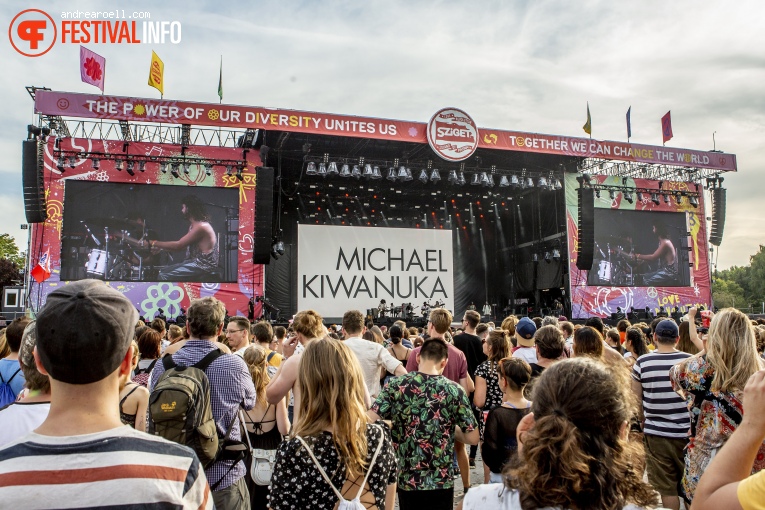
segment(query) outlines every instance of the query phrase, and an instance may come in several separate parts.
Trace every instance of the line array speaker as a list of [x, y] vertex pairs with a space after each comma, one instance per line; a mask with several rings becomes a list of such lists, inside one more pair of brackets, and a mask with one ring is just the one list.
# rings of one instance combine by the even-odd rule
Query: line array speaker
[[710, 244], [716, 246], [720, 246], [723, 235], [726, 212], [726, 189], [719, 187], [712, 190], [712, 222], [709, 240]]
[[579, 270], [590, 270], [593, 264], [594, 246], [594, 190], [591, 188], [578, 188], [578, 241], [576, 265]]
[[268, 264], [270, 260], [270, 256], [272, 241], [273, 227], [272, 227], [275, 173], [273, 167], [257, 167], [256, 170], [254, 236], [253, 261], [256, 264]]
[[28, 223], [39, 223], [44, 222], [47, 218], [43, 173], [42, 151], [43, 147], [37, 140], [24, 140], [22, 154], [22, 175], [23, 193], [26, 219]]

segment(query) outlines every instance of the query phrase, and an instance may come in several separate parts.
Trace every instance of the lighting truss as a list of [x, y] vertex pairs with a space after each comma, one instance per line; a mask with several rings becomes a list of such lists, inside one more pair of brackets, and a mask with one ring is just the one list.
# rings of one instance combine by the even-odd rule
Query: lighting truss
[[580, 173], [591, 175], [599, 175], [638, 179], [638, 178], [661, 181], [690, 182], [699, 182], [703, 179], [718, 176], [726, 171], [718, 169], [701, 168], [676, 165], [664, 165], [636, 162], [624, 162], [594, 158], [585, 158], [579, 165]]

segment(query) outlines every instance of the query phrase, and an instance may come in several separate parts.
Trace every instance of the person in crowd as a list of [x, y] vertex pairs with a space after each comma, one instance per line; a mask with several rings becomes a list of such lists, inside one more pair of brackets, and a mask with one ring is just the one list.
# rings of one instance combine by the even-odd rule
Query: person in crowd
[[616, 328], [620, 338], [620, 345], [623, 345], [626, 339], [626, 331], [631, 325], [630, 321], [626, 319], [622, 319], [618, 321]]
[[227, 342], [233, 353], [241, 357], [246, 349], [250, 347], [251, 344], [250, 339], [250, 322], [247, 318], [240, 316], [236, 316], [230, 318], [224, 329], [226, 336]]
[[367, 329], [375, 336], [375, 340], [376, 342], [382, 344], [380, 345], [385, 345], [385, 337], [382, 331], [378, 326], [374, 325], [373, 325]]
[[752, 474], [761, 445], [765, 439], [765, 371], [760, 370], [752, 375], [747, 382], [743, 394], [743, 411], [746, 418], [717, 453], [701, 476], [691, 509], [696, 510], [717, 510], [721, 509], [752, 510], [761, 509], [765, 500], [765, 471], [758, 471]]
[[[52, 509], [74, 504], [81, 508], [134, 507], [154, 506], [159, 501], [176, 508], [213, 509], [213, 503], [205, 474], [195, 453], [189, 448], [135, 430], [122, 424], [117, 406], [120, 378], [129, 375], [133, 358], [132, 345], [138, 313], [127, 298], [116, 290], [97, 280], [80, 280], [58, 287], [48, 294], [46, 303], [37, 316], [36, 327], [37, 341], [34, 355], [37, 371], [49, 377], [51, 388], [50, 410], [44, 422], [34, 431], [0, 451], [0, 499], [4, 508], [23, 508]], [[30, 480], [38, 487], [55, 487], [55, 490], [30, 490]], [[40, 453], [46, 454], [42, 465]]]
[[24, 387], [25, 379], [19, 363], [19, 351], [21, 344], [23, 333], [27, 325], [32, 321], [27, 317], [20, 317], [15, 319], [9, 324], [5, 330], [6, 334], [6, 340], [10, 351], [8, 355], [0, 360], [0, 407], [10, 404], [17, 399]]
[[542, 318], [542, 322], [540, 327], [545, 327], [543, 326], [551, 325], [557, 327], [558, 327], [559, 323], [559, 321], [557, 317], [551, 316], [546, 316]]
[[[705, 341], [704, 334], [700, 335], [697, 327], [695, 321], [698, 311], [697, 307], [691, 307], [688, 312], [687, 317], [687, 326], [680, 325], [681, 327], [681, 339], [678, 345], [678, 349], [693, 355], [698, 353], [705, 349], [704, 345]], [[686, 336], [685, 329], [687, 327], [687, 334]]]
[[396, 320], [393, 325], [400, 327], [402, 331], [402, 345], [409, 348], [414, 348], [413, 341], [410, 337], [409, 331], [405, 322], [401, 320]]
[[[669, 374], [673, 389], [684, 398], [691, 413], [691, 435], [685, 458], [685, 468], [682, 484], [685, 500], [692, 501], [700, 477], [719, 448], [742, 422], [742, 396], [744, 387], [749, 377], [763, 367], [763, 362], [757, 353], [753, 329], [747, 316], [738, 310], [728, 308], [722, 310], [714, 316], [710, 325], [706, 353], [688, 358], [672, 367]], [[765, 445], [760, 445], [758, 457], [753, 466], [752, 473], [762, 470], [765, 466]]]
[[515, 326], [515, 342], [517, 346], [512, 351], [513, 356], [523, 359], [529, 363], [536, 363], [537, 361], [534, 339], [535, 334], [538, 329], [533, 321], [527, 317], [522, 317]]
[[287, 334], [287, 329], [283, 326], [276, 326], [273, 328], [274, 334], [273, 340], [269, 346], [269, 349], [276, 352], [281, 355], [283, 360], [283, 343], [285, 339]]
[[323, 324], [323, 318], [314, 310], [306, 310], [297, 313], [294, 317], [292, 324], [293, 334], [286, 339], [284, 345], [284, 361], [279, 367], [277, 372], [271, 379], [266, 389], [266, 395], [269, 404], [275, 405], [291, 392], [290, 402], [288, 406], [288, 412], [291, 423], [295, 423], [298, 417], [295, 412], [300, 410], [300, 387], [297, 383], [301, 356], [305, 347], [316, 339], [327, 336], [327, 331]]
[[500, 326], [500, 329], [507, 330], [512, 338], [515, 334], [515, 326], [518, 322], [518, 318], [514, 315], [510, 315], [503, 320]]
[[608, 347], [616, 351], [623, 357], [625, 351], [621, 344], [620, 333], [616, 328], [612, 328], [607, 330], [605, 339]]
[[537, 316], [537, 317], [530, 318], [535, 325], [537, 329], [541, 328], [542, 324], [542, 317]]
[[10, 348], [8, 345], [6, 337], [6, 327], [4, 326], [0, 331], [0, 359], [4, 358], [10, 354]]
[[[530, 412], [531, 402], [524, 397], [524, 391], [531, 378], [531, 367], [523, 359], [508, 357], [501, 359], [498, 363], [499, 377], [499, 384], [502, 391], [502, 404], [488, 413], [481, 451], [484, 464], [488, 469], [490, 473], [489, 479], [484, 483], [503, 483], [501, 474], [506, 464], [511, 463], [517, 452], [517, 443], [516, 434], [518, 425], [523, 418]], [[544, 331], [547, 325], [539, 330]]]
[[41, 425], [47, 416], [50, 409], [51, 390], [48, 376], [40, 373], [37, 369], [34, 358], [34, 350], [36, 343], [36, 324], [31, 321], [24, 330], [19, 351], [19, 364], [25, 378], [25, 388], [28, 393], [24, 398], [9, 405], [0, 411], [0, 448], [24, 436]]
[[251, 334], [255, 342], [266, 352], [267, 362], [270, 368], [269, 374], [273, 376], [283, 360], [283, 356], [270, 349], [270, 345], [273, 340], [274, 335], [272, 326], [267, 321], [259, 321], [251, 326], [250, 329]]
[[363, 314], [357, 310], [351, 310], [344, 313], [342, 324], [346, 344], [356, 356], [359, 362], [369, 394], [374, 399], [380, 392], [380, 376], [383, 369], [396, 375], [402, 375], [406, 373], [406, 369], [403, 364], [381, 345], [374, 342], [370, 342], [360, 337], [365, 331]]
[[657, 325], [653, 339], [658, 348], [650, 353], [639, 356], [632, 367], [632, 388], [638, 403], [638, 417], [643, 425], [648, 480], [661, 496], [663, 506], [673, 510], [680, 510], [680, 501], [678, 490], [683, 475], [685, 450], [688, 442], [687, 435], [690, 425], [690, 418], [683, 399], [674, 392], [669, 377], [669, 371], [675, 364], [691, 356], [675, 348], [679, 338], [679, 329], [672, 319], [662, 321]]
[[274, 510], [305, 508], [335, 508], [341, 499], [351, 501], [357, 498], [364, 507], [392, 510], [395, 502], [396, 458], [387, 425], [368, 423], [364, 379], [357, 359], [346, 343], [324, 338], [310, 341], [301, 357], [298, 383], [303, 395], [299, 402], [300, 409], [289, 440], [278, 446], [272, 480], [269, 507]]
[[166, 337], [167, 332], [166, 327], [166, 322], [163, 318], [157, 317], [151, 321], [150, 327], [156, 331], [160, 335], [161, 343], [161, 352], [170, 344]]
[[[446, 317], [450, 318], [449, 312], [442, 308], [432, 310], [428, 328], [430, 337], [416, 354], [418, 363], [417, 371], [395, 378], [383, 389], [368, 414], [374, 420], [384, 419], [392, 421], [392, 437], [398, 456], [399, 471], [397, 488], [400, 510], [426, 508], [452, 510], [454, 497], [453, 464], [455, 440], [465, 444], [478, 444], [479, 436], [476, 420], [464, 389], [454, 384], [442, 375], [448, 362], [449, 348], [442, 337], [450, 322], [440, 320]], [[419, 405], [419, 401], [428, 402], [427, 406]]]
[[[211, 362], [205, 371], [210, 384], [210, 393], [212, 412], [219, 437], [223, 438], [228, 434], [232, 440], [242, 440], [238, 417], [240, 406], [249, 411], [255, 404], [255, 389], [247, 365], [240, 356], [223, 354]], [[187, 327], [190, 337], [176, 353], [170, 355], [171, 363], [166, 356], [161, 363], [157, 363], [152, 372], [149, 388], [152, 391], [166, 370], [166, 366], [190, 366], [199, 362], [209, 354], [217, 349], [215, 340], [224, 329], [225, 306], [212, 296], [199, 299], [193, 300], [187, 311]], [[222, 460], [211, 463], [204, 471], [213, 488], [212, 495], [217, 509], [230, 509], [246, 507], [250, 499], [245, 478], [245, 467], [243, 462]]]
[[[120, 419], [122, 423], [130, 426], [139, 431], [145, 432], [147, 428], [146, 425], [146, 419], [149, 396], [149, 392], [145, 386], [130, 380], [130, 373], [124, 376], [120, 375], [119, 394], [119, 403]], [[138, 344], [134, 341], [132, 344], [133, 350], [133, 356], [130, 370], [135, 371], [139, 363], [140, 357]], [[148, 372], [146, 378], [148, 381]]]
[[480, 339], [483, 344], [490, 331], [489, 325], [486, 323], [479, 323], [475, 329], [475, 335]]
[[161, 354], [161, 338], [159, 333], [153, 328], [146, 328], [138, 338], [137, 343], [140, 355], [140, 359], [134, 371], [133, 382], [145, 388], [148, 387], [149, 378]]
[[601, 335], [597, 330], [590, 326], [586, 326], [577, 330], [574, 335], [573, 352], [573, 357], [581, 357], [586, 356], [603, 362], [604, 354], [604, 343]]
[[[691, 322], [687, 320], [680, 322], [679, 329], [679, 340], [677, 345], [677, 349], [683, 352], [694, 355], [701, 351], [691, 339], [690, 332], [690, 328]], [[695, 330], [695, 323], [694, 328]]]
[[398, 325], [394, 325], [389, 329], [390, 337], [390, 345], [388, 348], [389, 353], [398, 361], [405, 365], [408, 361], [412, 349], [402, 345], [402, 337], [403, 333]]
[[606, 329], [604, 324], [601, 318], [596, 316], [586, 318], [585, 324], [584, 325], [592, 328], [596, 330], [600, 335], [602, 339], [605, 335]]
[[624, 359], [622, 354], [613, 349], [610, 349], [605, 340], [606, 330], [605, 325], [600, 317], [589, 317], [585, 322], [585, 326], [594, 329], [598, 333], [603, 344], [603, 361], [614, 366], [626, 366]]
[[617, 510], [655, 507], [658, 503], [658, 496], [649, 484], [643, 481], [642, 465], [637, 461], [643, 454], [641, 445], [628, 441], [629, 421], [635, 410], [633, 397], [626, 379], [602, 364], [588, 358], [576, 358], [558, 362], [543, 372], [536, 385], [531, 411], [518, 425], [518, 460], [505, 471], [503, 477], [504, 484], [488, 484], [472, 489], [466, 496], [461, 507], [465, 510], [511, 510], [553, 508], [564, 509], [600, 509]]
[[544, 371], [554, 363], [566, 358], [565, 341], [563, 334], [560, 329], [554, 326], [544, 326], [535, 333], [535, 346], [537, 353], [537, 362], [530, 365], [531, 373], [531, 377], [525, 389], [525, 395], [529, 396], [537, 379]]
[[[499, 383], [498, 362], [509, 356], [511, 348], [507, 332], [503, 330], [497, 330], [491, 332], [483, 346], [483, 351], [488, 360], [483, 362], [476, 368], [475, 379], [475, 391], [473, 395], [473, 405], [483, 413], [478, 421], [480, 435], [483, 440], [484, 417], [492, 410], [502, 405], [503, 394]], [[484, 483], [488, 483], [489, 477], [489, 467], [484, 463]], [[475, 454], [473, 454], [471, 468], [475, 465]]]
[[563, 333], [565, 340], [566, 347], [570, 354], [573, 346], [574, 325], [571, 322], [567, 321], [559, 322], [559, 327]]
[[[266, 399], [265, 391], [270, 378], [268, 370], [267, 351], [259, 345], [251, 347], [244, 352], [243, 358], [251, 375], [256, 394], [256, 403], [252, 409], [244, 412], [244, 424], [249, 442], [252, 448], [267, 450], [276, 450], [284, 437], [289, 433], [290, 425], [287, 412], [286, 398], [281, 399], [276, 405], [269, 404]], [[249, 485], [251, 509], [256, 510], [265, 510], [268, 506], [268, 499], [269, 491], [268, 486], [253, 483], [251, 478], [247, 476]]]
[[169, 345], [172, 345], [184, 339], [184, 332], [182, 328], [177, 325], [173, 324], [169, 326], [167, 335], [168, 337]]
[[630, 366], [634, 365], [636, 360], [641, 356], [650, 352], [648, 349], [645, 336], [642, 330], [636, 327], [630, 327], [626, 332], [626, 337], [624, 345], [626, 351], [624, 355], [624, 358]]

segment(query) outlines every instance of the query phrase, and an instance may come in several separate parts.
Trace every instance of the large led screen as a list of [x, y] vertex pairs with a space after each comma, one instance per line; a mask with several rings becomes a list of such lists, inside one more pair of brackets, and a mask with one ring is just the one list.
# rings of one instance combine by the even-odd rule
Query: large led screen
[[595, 237], [594, 264], [587, 277], [587, 284], [601, 286], [654, 287], [682, 287], [690, 285], [690, 277], [688, 269], [688, 251], [687, 246], [688, 228], [685, 214], [669, 212], [647, 212], [598, 208], [595, 212]]
[[239, 190], [230, 188], [174, 186], [80, 181], [66, 181], [64, 193], [64, 216], [62, 228], [61, 261], [62, 280], [93, 278], [111, 281], [166, 282], [237, 282], [237, 242], [239, 203]]

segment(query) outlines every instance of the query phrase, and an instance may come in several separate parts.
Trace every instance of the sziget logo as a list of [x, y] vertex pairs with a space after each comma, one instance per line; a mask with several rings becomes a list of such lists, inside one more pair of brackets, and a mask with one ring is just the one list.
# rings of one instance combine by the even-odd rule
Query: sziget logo
[[57, 29], [56, 24], [52, 17], [42, 10], [36, 9], [27, 9], [14, 16], [9, 27], [9, 38], [12, 46], [20, 54], [30, 57], [37, 57], [45, 54], [54, 46], [57, 36]]

